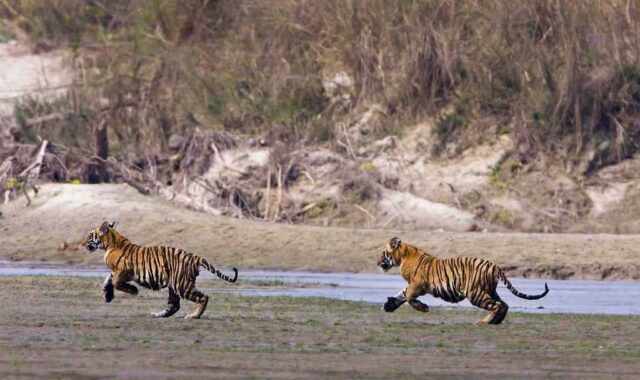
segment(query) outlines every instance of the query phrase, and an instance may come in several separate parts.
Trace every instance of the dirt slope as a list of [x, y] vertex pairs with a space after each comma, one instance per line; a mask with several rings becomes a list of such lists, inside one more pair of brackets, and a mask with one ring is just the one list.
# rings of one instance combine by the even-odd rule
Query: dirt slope
[[375, 263], [386, 240], [395, 235], [423, 247], [438, 256], [481, 256], [498, 263], [513, 276], [527, 277], [613, 279], [640, 279], [639, 251], [640, 235], [606, 235], [494, 233], [352, 229], [278, 224], [213, 216], [178, 207], [160, 198], [142, 195], [126, 185], [76, 185], [46, 184], [29, 208], [23, 207], [24, 201], [20, 199], [0, 207], [0, 259], [63, 261], [70, 263], [101, 264], [101, 254], [88, 255], [77, 246], [88, 230], [104, 220], [118, 220], [120, 231], [135, 242], [143, 244], [162, 244], [183, 247], [225, 266], [235, 265], [241, 268], [269, 268], [364, 272], [377, 271]]

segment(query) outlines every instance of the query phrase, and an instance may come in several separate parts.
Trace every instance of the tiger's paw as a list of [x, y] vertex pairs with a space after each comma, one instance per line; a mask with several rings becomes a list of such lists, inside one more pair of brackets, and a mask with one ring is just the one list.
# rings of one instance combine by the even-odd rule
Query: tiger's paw
[[412, 307], [418, 311], [423, 312], [428, 312], [429, 310], [429, 306], [417, 300], [414, 300], [414, 301], [410, 303]]
[[170, 306], [170, 307], [166, 309], [159, 312], [154, 313], [150, 313], [151, 318], [167, 318], [172, 316], [180, 309], [179, 306], [171, 305]]
[[110, 303], [113, 300], [114, 296], [114, 289], [113, 285], [110, 284], [104, 287], [103, 288], [103, 293], [104, 299], [106, 303]]
[[383, 306], [383, 310], [386, 312], [392, 312], [398, 309], [405, 301], [395, 297], [388, 297], [386, 302], [385, 302]]

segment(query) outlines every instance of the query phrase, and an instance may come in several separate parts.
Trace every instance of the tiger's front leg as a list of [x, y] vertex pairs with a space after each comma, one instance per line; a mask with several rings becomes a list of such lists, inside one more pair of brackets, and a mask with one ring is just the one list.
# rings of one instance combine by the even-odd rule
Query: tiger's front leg
[[121, 274], [116, 274], [112, 276], [113, 285], [117, 290], [133, 295], [138, 295], [138, 288], [134, 286], [127, 283], [131, 279]]
[[102, 288], [105, 301], [106, 302], [108, 303], [112, 301], [114, 297], [114, 287], [112, 281], [112, 274], [109, 274], [105, 279]]
[[406, 288], [402, 290], [394, 297], [388, 297], [386, 302], [385, 302], [383, 306], [383, 310], [386, 312], [392, 312], [396, 310], [406, 302]]
[[422, 312], [428, 312], [429, 310], [428, 305], [416, 299], [425, 293], [412, 287], [408, 287], [406, 293], [406, 299], [409, 304], [415, 309]]

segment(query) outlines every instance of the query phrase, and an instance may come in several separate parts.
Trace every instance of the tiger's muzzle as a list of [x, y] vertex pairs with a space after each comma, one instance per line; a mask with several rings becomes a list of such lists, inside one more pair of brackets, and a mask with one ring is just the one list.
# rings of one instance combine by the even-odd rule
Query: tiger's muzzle
[[377, 264], [379, 268], [380, 268], [385, 272], [386, 272], [394, 266], [394, 262], [390, 256], [387, 252], [383, 252], [383, 253]]
[[90, 241], [86, 244], [85, 248], [87, 251], [87, 253], [91, 253], [98, 249], [98, 245], [91, 241]]
[[86, 249], [87, 253], [91, 253], [95, 251], [99, 248], [101, 248], [101, 242], [99, 238], [94, 234], [96, 233], [90, 233], [85, 239], [82, 243]]

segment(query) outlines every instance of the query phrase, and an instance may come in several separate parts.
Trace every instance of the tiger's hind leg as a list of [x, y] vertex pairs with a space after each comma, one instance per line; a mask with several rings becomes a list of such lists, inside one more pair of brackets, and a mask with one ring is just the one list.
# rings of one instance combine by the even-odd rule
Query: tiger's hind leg
[[199, 319], [206, 308], [208, 303], [209, 297], [203, 293], [198, 290], [195, 287], [189, 290], [185, 295], [184, 299], [185, 298], [197, 304], [196, 309], [192, 313], [185, 316], [186, 319]]
[[168, 299], [168, 303], [165, 309], [159, 312], [150, 314], [153, 317], [164, 318], [169, 317], [175, 314], [180, 308], [180, 297], [170, 285], [168, 288], [169, 294]]
[[468, 297], [471, 303], [476, 306], [477, 306], [490, 312], [483, 318], [477, 321], [476, 324], [499, 324], [506, 316], [509, 307], [496, 295], [493, 297], [485, 292], [475, 297]]
[[498, 310], [495, 315], [489, 322], [489, 324], [500, 324], [505, 318], [507, 314], [509, 308], [507, 304], [496, 294], [495, 293], [494, 298], [499, 306]]

